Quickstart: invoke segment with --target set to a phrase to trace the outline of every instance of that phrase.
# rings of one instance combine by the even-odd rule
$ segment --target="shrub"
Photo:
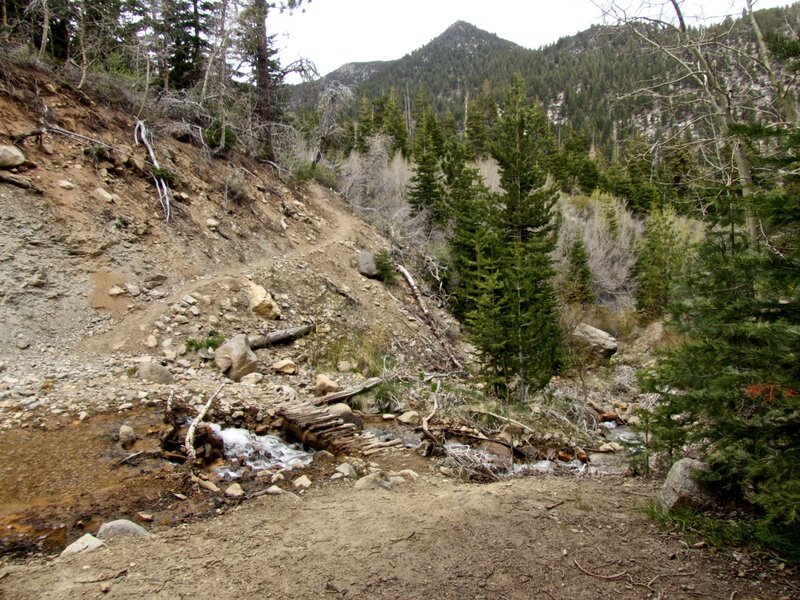
[[[396,274],[390,254],[387,250],[383,249],[376,254],[375,258],[376,266],[378,273],[377,278],[387,284],[393,284],[396,279]]]
[[[203,340],[198,340],[190,338],[185,341],[185,344],[188,350],[192,350],[196,351],[203,348],[207,348],[216,349],[225,342],[225,338],[218,331],[210,331]]]
[[[313,163],[304,161],[299,163],[292,171],[292,175],[295,180],[299,182],[307,182],[313,180],[328,188],[334,189],[338,189],[339,185],[336,173],[333,169],[325,165],[318,163],[315,166]]]
[[[214,154],[222,156],[230,152],[236,144],[238,139],[234,130],[229,126],[222,123],[218,120],[214,120],[204,132],[204,137],[205,141],[211,149]]]

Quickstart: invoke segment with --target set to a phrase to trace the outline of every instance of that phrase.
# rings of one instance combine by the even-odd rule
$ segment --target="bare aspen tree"
[[[700,156],[721,175],[731,170],[745,200],[746,227],[748,235],[754,240],[758,238],[758,224],[747,201],[755,192],[751,165],[741,140],[733,132],[734,126],[755,109],[759,121],[773,122],[776,118],[775,103],[783,106],[782,112],[788,116],[793,113],[785,107],[794,101],[782,86],[780,77],[770,65],[763,38],[754,16],[749,20],[759,41],[757,55],[750,55],[744,50],[734,48],[727,40],[728,31],[712,34],[707,28],[689,28],[682,0],[660,0],[640,3],[635,12],[630,12],[623,3],[614,1],[602,4],[605,14],[626,27],[647,46],[667,57],[674,68],[673,75],[666,81],[652,82],[635,92],[649,95],[670,102],[688,101],[693,103],[691,109],[692,121],[681,126],[681,133],[673,136],[676,140],[685,129],[694,129],[698,126],[710,133],[709,145],[700,148]],[[765,106],[754,81],[766,81],[771,88],[771,102]],[[745,0],[746,10],[752,14],[753,1]],[[693,87],[697,94],[686,94],[687,87]]]
[[[792,87],[784,85],[781,77],[772,63],[762,30],[754,13],[752,0],[746,0],[746,11],[756,39],[759,56],[775,94],[784,118],[787,123],[796,127],[800,125],[797,109],[797,100]]]
[[[312,161],[312,167],[316,166],[322,158],[325,145],[334,137],[340,133],[339,116],[353,101],[355,97],[351,87],[335,84],[325,88],[321,94],[317,105],[318,123],[314,130],[314,142],[316,147]]]

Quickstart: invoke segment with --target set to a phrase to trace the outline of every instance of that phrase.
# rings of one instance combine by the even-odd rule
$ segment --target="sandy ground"
[[[640,510],[655,486],[642,480],[546,476],[480,486],[449,481],[419,481],[391,491],[356,491],[347,483],[311,490],[301,496],[260,497],[213,520],[170,528],[148,538],[116,538],[94,553],[6,568],[0,585],[5,597],[18,599],[126,597],[153,598],[452,598],[663,599],[694,598],[743,599],[800,597],[797,582],[783,576],[762,575],[726,553],[694,548],[678,538],[661,533]]]

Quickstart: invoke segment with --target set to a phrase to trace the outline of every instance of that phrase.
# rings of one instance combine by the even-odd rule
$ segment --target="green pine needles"
[[[753,537],[785,557],[800,562],[800,356],[800,175],[800,137],[797,125],[790,128],[772,127],[769,131],[741,128],[739,135],[761,153],[752,159],[759,165],[760,190],[748,197],[729,191],[720,193],[713,208],[714,220],[682,291],[681,301],[673,307],[673,322],[686,341],[682,346],[671,351],[645,383],[649,389],[661,393],[662,400],[655,413],[654,433],[659,446],[678,455],[688,446],[705,454],[712,468],[710,480],[729,497],[752,506]],[[746,232],[745,207],[757,221],[759,233],[754,239]]]
[[[477,189],[472,197],[461,197],[455,205],[453,253],[457,262],[462,290],[458,297],[470,336],[480,355],[483,377],[499,394],[509,398],[515,386],[519,402],[524,402],[529,390],[545,386],[559,364],[560,332],[557,323],[556,300],[551,280],[554,274],[551,253],[555,245],[558,223],[554,208],[559,195],[557,186],[548,175],[547,165],[556,146],[542,108],[531,104],[525,94],[522,80],[518,77],[509,90],[501,114],[494,127],[491,151],[499,166],[503,194],[493,194]]]

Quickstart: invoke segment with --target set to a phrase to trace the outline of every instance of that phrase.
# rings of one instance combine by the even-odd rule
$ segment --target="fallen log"
[[[367,380],[357,386],[340,391],[331,393],[324,396],[313,399],[312,402],[316,405],[330,404],[336,401],[348,398],[375,387],[383,381],[381,377],[376,377]]]
[[[196,459],[196,452],[194,446],[194,440],[196,428],[205,416],[209,409],[213,401],[219,394],[227,382],[223,382],[216,391],[209,399],[195,418],[191,423],[187,432],[184,446],[187,457],[190,464],[194,463]]]
[[[534,429],[518,421],[480,408],[471,408],[467,407],[463,410],[475,414],[480,414],[492,417],[510,424],[515,425],[531,433],[537,433]]]
[[[433,395],[434,404],[431,412],[422,419],[422,427],[424,435],[437,445],[443,445],[443,442],[436,437],[430,430],[429,424],[431,420],[435,415],[438,409],[438,399],[437,397],[441,382],[437,380],[436,385],[436,389]]]
[[[301,326],[274,331],[266,334],[252,337],[248,337],[248,345],[252,351],[276,344],[289,342],[312,333],[315,329],[315,324],[309,324]]]
[[[416,301],[425,317],[428,318],[429,314],[427,309],[424,304],[422,296],[413,278],[407,269],[402,265],[397,265],[396,270],[401,273],[409,286]]]
[[[30,190],[39,194],[44,192],[26,179],[9,174],[0,173],[0,182],[7,183],[21,188]]]

